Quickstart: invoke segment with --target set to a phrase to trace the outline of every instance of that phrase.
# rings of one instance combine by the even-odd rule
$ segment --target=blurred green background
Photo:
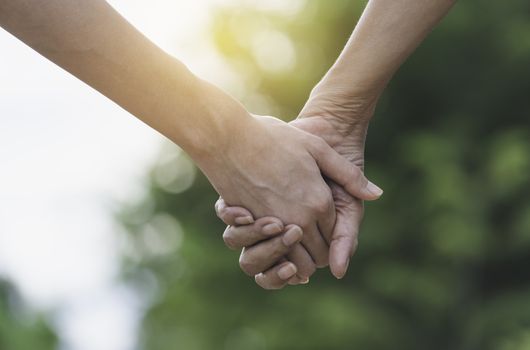
[[[318,271],[309,284],[274,292],[262,290],[237,267],[238,253],[225,248],[221,238],[224,227],[214,215],[215,192],[184,154],[169,146],[152,171],[149,197],[125,207],[118,217],[130,233],[124,255],[123,278],[151,301],[143,321],[140,348],[152,350],[259,349],[289,350],[298,349],[463,349],[530,350],[530,1],[460,1],[393,79],[382,99],[370,127],[366,156],[368,177],[385,189],[383,199],[367,205],[358,252],[352,260],[347,276],[341,281],[334,280],[327,269]],[[293,120],[314,85],[334,61],[352,30],[366,2],[312,0],[304,3],[303,8],[283,13],[262,11],[242,4],[220,8],[212,24],[213,43],[241,77],[240,89],[226,86],[253,111]],[[13,304],[8,285],[1,285],[0,320],[0,349],[47,349],[55,340],[43,324],[18,321],[8,307]],[[21,344],[21,340],[33,338],[40,346]]]

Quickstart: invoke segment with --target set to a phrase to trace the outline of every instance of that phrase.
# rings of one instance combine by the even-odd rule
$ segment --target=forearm
[[[325,100],[327,95],[336,95],[347,98],[354,96],[362,100],[351,102],[362,105],[366,108],[371,108],[388,82],[399,67],[424,39],[436,24],[442,19],[456,0],[370,0],[359,21],[353,33],[339,57],[332,67],[313,91],[311,98],[321,98]]]
[[[56,0],[0,0],[0,25],[41,54],[91,86],[181,146],[193,156],[200,157],[202,153],[218,148],[223,138],[223,129],[230,121],[220,119],[223,110],[231,111],[223,115],[235,118],[245,113],[241,105],[217,89],[195,77],[185,66],[158,48],[132,26],[103,0],[78,1]],[[208,89],[207,100],[203,99]]]

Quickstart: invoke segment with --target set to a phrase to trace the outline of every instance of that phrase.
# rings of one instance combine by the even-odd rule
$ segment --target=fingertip
[[[301,241],[303,237],[303,232],[301,228],[299,226],[295,225],[289,225],[286,230],[286,231],[283,235],[282,240],[285,245],[285,246],[289,247]]]
[[[272,236],[276,235],[280,233],[284,230],[284,226],[283,222],[279,219],[275,217],[264,217],[259,219],[258,219],[256,223],[257,225],[261,226],[261,233],[266,236]]]
[[[233,207],[227,206],[223,199],[221,198],[215,203],[215,210],[217,215],[225,224],[230,225],[245,225],[253,223],[254,221],[252,214],[247,209],[240,207],[235,206]]]
[[[264,289],[269,290],[276,290],[284,288],[292,279],[296,277],[297,269],[296,265],[289,261],[285,261],[277,265],[264,272],[255,275],[255,281],[258,285]]]
[[[239,225],[248,225],[254,223],[254,220],[252,216],[250,215],[244,215],[244,216],[233,214],[233,218],[234,224]],[[238,217],[235,217],[236,216]]]
[[[270,236],[278,234],[283,231],[283,225],[281,225],[277,223],[272,223],[265,225],[262,229],[262,233],[265,235]]]
[[[342,279],[345,275],[348,268],[349,262],[349,258],[344,262],[338,262],[335,264],[330,264],[330,269],[334,277],[338,279]]]
[[[266,290],[279,290],[283,288],[287,285],[287,282],[280,279],[278,278],[280,277],[275,276],[273,281],[269,280],[270,275],[268,277],[266,273],[259,273],[254,278],[257,285]]]
[[[379,187],[373,183],[369,181],[368,181],[367,185],[365,188],[366,193],[371,197],[366,200],[375,200],[381,197],[384,191]]]
[[[332,243],[330,249],[330,270],[334,277],[338,279],[342,279],[345,275],[349,266],[350,259],[352,254],[350,253],[349,249],[347,250],[342,247],[336,241]]]
[[[277,274],[280,279],[284,281],[288,280],[292,277],[296,275],[297,271],[297,270],[296,266],[292,263],[290,262],[286,262],[278,269]]]
[[[290,224],[285,227],[286,232],[287,231],[292,231],[296,233],[298,235],[302,235],[303,237],[303,231],[301,227],[295,224]]]

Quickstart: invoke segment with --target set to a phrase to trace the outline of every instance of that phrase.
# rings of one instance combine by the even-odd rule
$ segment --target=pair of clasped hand
[[[217,215],[228,226],[223,235],[226,245],[233,249],[242,249],[239,263],[244,273],[255,277],[256,283],[266,289],[280,289],[287,285],[306,284],[316,269],[328,266],[335,277],[342,278],[345,274],[351,257],[357,247],[359,228],[363,214],[363,200],[375,200],[381,196],[382,190],[368,180],[363,174],[365,134],[373,110],[372,106],[362,106],[360,102],[352,109],[338,97],[321,98],[322,94],[311,97],[298,118],[288,124],[269,117],[255,117],[257,122],[264,124],[274,137],[274,141],[264,144],[264,153],[270,156],[270,164],[264,163],[260,153],[260,162],[250,162],[249,167],[257,173],[248,177],[256,184],[247,188],[248,198],[220,198],[215,205]],[[291,154],[277,151],[274,146],[286,144],[286,139],[294,145],[283,148]],[[258,192],[263,194],[258,197],[269,199],[249,207]],[[272,179],[267,183],[260,183],[256,181],[259,175]],[[272,182],[280,183],[279,188],[271,187]]]

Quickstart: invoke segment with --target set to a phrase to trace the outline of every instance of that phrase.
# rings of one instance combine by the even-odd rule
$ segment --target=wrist
[[[254,119],[239,102],[215,86],[201,79],[197,79],[193,101],[193,108],[190,112],[189,125],[185,128],[179,144],[202,169],[206,170],[210,164],[222,162],[228,155],[234,142],[244,137]]]
[[[358,90],[339,84],[335,80],[325,78],[315,86],[311,93],[307,102],[300,113],[299,118],[304,118],[318,116],[323,118],[332,124],[333,126],[341,135],[346,136],[353,133],[364,132],[368,125],[373,115],[380,95],[380,91],[366,91]]]

